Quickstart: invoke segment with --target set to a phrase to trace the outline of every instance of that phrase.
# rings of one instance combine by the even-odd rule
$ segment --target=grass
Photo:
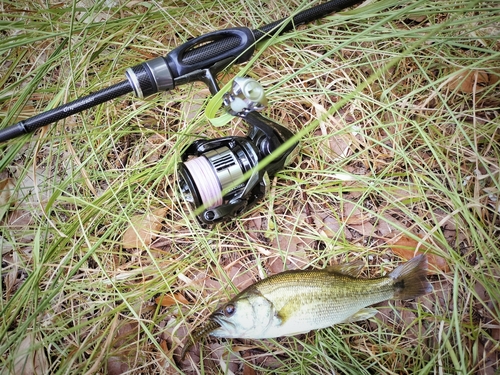
[[[214,104],[203,84],[186,85],[140,100],[129,95],[79,114],[39,132],[0,145],[2,281],[0,307],[0,373],[108,374],[129,373],[255,374],[498,374],[500,329],[500,207],[499,202],[500,9],[495,2],[463,1],[381,0],[339,15],[332,15],[271,40],[266,48],[259,49],[253,64],[233,66],[222,79],[224,83],[242,71],[263,83],[271,104],[264,114],[289,128],[300,138],[300,152],[293,164],[276,176],[266,199],[239,218],[207,229],[198,225],[176,188],[176,168],[181,150],[200,137],[211,138],[246,132],[239,120],[211,126],[203,110]],[[303,1],[254,2],[242,1],[151,2],[119,1],[41,2],[4,0],[0,4],[0,119],[2,127],[123,80],[125,68],[166,53],[190,38],[226,26],[261,26],[314,4]],[[368,262],[364,276],[376,276],[391,270],[417,247],[446,261],[430,276],[435,292],[414,301],[395,301],[379,304],[380,313],[370,321],[337,326],[304,335],[273,340],[206,340],[182,363],[177,356],[189,331],[204,321],[217,304],[251,282],[285,269],[315,267],[358,259]],[[166,213],[154,241],[135,248],[123,247],[123,234],[140,215],[161,209]],[[168,307],[157,303],[160,296],[175,296]],[[401,253],[401,238],[406,239],[407,253]]]

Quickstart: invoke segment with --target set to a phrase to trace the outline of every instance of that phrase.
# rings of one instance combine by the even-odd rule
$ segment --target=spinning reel
[[[236,216],[253,206],[266,195],[271,177],[290,163],[297,143],[292,145],[266,165],[260,167],[259,163],[294,135],[287,129],[256,112],[265,108],[267,103],[262,86],[251,78],[235,78],[231,92],[225,95],[224,106],[226,111],[243,119],[249,127],[246,137],[232,136],[209,140],[196,140],[181,154],[182,162],[178,165],[180,189],[186,200],[194,206],[199,220],[207,224],[213,223]]]

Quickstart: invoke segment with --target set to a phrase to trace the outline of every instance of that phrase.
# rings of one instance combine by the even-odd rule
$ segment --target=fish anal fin
[[[357,278],[361,273],[365,265],[363,261],[362,260],[359,260],[355,261],[343,264],[339,264],[327,267],[326,270],[329,272],[338,274],[345,275]]]
[[[358,321],[370,319],[378,313],[378,309],[367,307],[369,308],[363,308],[358,311],[343,321],[341,322],[344,323],[350,323]]]

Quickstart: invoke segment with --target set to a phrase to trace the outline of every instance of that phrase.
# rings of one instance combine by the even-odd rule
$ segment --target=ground
[[[262,83],[270,103],[263,115],[291,130],[300,143],[295,160],[272,178],[265,199],[233,220],[211,226],[199,225],[177,186],[177,167],[182,151],[195,140],[247,134],[247,127],[240,119],[224,117],[203,82],[188,84],[140,100],[130,93],[27,135],[0,144],[1,293],[0,374],[159,374],[498,374],[500,330],[500,143],[500,9],[495,2],[474,1],[370,0],[347,11],[322,18],[260,44],[249,63],[234,65],[219,76],[221,88],[236,75],[247,75]],[[125,79],[125,69],[163,55],[193,37],[227,27],[264,25],[320,3],[316,1],[104,1],[5,1],[0,2],[0,119],[2,128]],[[433,292],[416,300],[381,302],[374,318],[292,337],[269,340],[229,340],[208,338],[191,349],[183,362],[179,356],[190,331],[201,325],[217,306],[254,281],[288,269],[320,268],[349,261],[364,261],[363,277],[381,276],[421,251],[428,255]]]

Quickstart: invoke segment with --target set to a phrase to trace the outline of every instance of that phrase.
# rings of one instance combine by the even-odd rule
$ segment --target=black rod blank
[[[331,13],[339,11],[361,2],[363,0],[332,0],[300,12],[291,19],[285,18],[271,23],[254,30],[253,30],[256,41],[267,35],[275,33],[286,21],[286,25],[280,30],[280,34],[290,31],[299,25],[311,22],[322,18]]]
[[[332,0],[300,12],[291,19],[284,18],[253,30],[254,38],[257,42],[264,37],[268,37],[272,35],[286,22],[286,24],[280,32],[280,35],[291,30],[299,25],[317,20],[331,13],[340,11],[363,1],[364,0]],[[184,56],[185,63],[193,64],[204,60],[211,51],[222,51],[229,50],[239,45],[239,39],[235,37],[228,37],[214,42],[187,52]]]
[[[123,81],[119,83],[83,97],[45,112],[39,114],[10,126],[4,129],[0,130],[0,142],[2,142],[32,132],[37,129],[46,125],[53,123],[90,108],[129,93],[133,91],[128,81]]]

